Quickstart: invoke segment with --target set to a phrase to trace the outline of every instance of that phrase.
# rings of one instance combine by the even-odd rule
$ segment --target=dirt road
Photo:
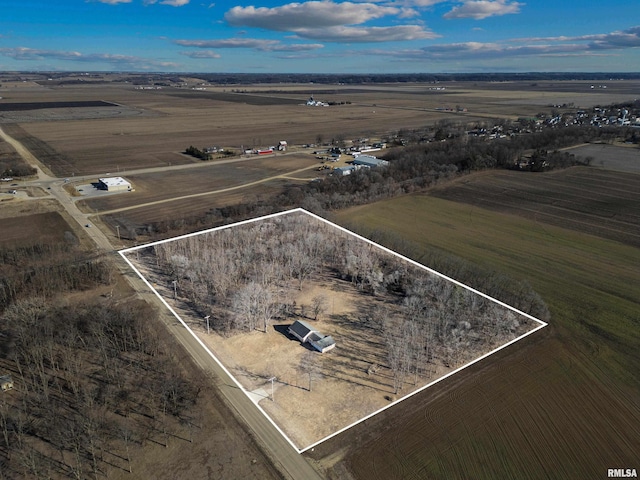
[[[0,127],[0,136],[8,143],[31,165],[38,168],[39,181],[48,183],[51,187],[51,193],[74,220],[82,226],[100,251],[113,253],[119,271],[144,300],[158,307],[160,318],[177,340],[189,353],[197,364],[211,377],[227,402],[241,420],[254,435],[258,443],[285,478],[296,480],[322,480],[322,476],[298,453],[256,407],[249,397],[236,385],[228,375],[195,339],[167,310],[159,299],[131,269],[122,257],[118,255],[108,236],[97,227],[86,227],[88,215],[80,212],[70,196],[62,187],[63,182],[59,179],[43,174],[39,160],[21,144],[6,134]]]

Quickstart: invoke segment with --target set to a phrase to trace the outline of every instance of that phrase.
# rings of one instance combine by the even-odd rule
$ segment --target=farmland
[[[455,255],[471,264],[531,285],[548,305],[552,315],[550,326],[428,390],[306,453],[332,478],[566,478],[601,478],[608,467],[636,466],[640,424],[638,339],[640,229],[636,146],[589,145],[569,150],[581,157],[595,157],[590,166],[537,174],[504,170],[473,173],[430,189],[428,195],[407,196],[333,213],[341,225],[394,232],[409,256],[428,264],[435,252]],[[85,247],[117,247],[123,242],[145,241],[145,231],[164,236],[215,226],[229,219],[222,212],[235,204],[260,205],[251,213],[272,213],[270,199],[280,194],[284,186],[314,178],[317,159],[299,144],[380,137],[404,129],[433,130],[449,121],[457,125],[480,125],[498,118],[530,117],[571,102],[575,109],[626,101],[637,96],[638,80],[608,81],[608,89],[590,89],[587,81],[397,83],[352,85],[325,84],[209,85],[204,92],[177,85],[143,91],[115,76],[92,83],[2,82],[0,93],[5,103],[57,107],[0,111],[0,126],[36,155],[45,174],[22,182],[48,199],[9,196],[0,206],[0,240],[12,245],[38,236],[54,243],[70,229]],[[201,406],[211,418],[191,445],[141,449],[134,467],[159,479],[180,476],[187,456],[195,479],[205,476],[211,464],[222,474],[262,478],[277,476],[260,452],[266,446],[241,443],[249,427],[229,421],[233,416],[217,407],[226,386],[218,384]],[[181,153],[189,146],[218,145],[235,150],[268,146],[287,139],[291,148],[286,155],[201,161]],[[93,181],[109,172],[131,179],[136,191],[91,198],[69,197],[73,185]],[[312,94],[316,100],[338,103],[328,108],[302,105]],[[18,156],[8,143],[0,144],[1,153],[14,161]],[[191,87],[202,80],[184,77]],[[78,292],[74,299],[82,301],[86,293]],[[138,295],[147,295],[138,281]]]
[[[532,478],[591,478],[600,476],[608,464],[634,464],[639,437],[640,407],[638,400],[639,373],[637,314],[640,304],[638,295],[640,252],[637,248],[581,231],[566,229],[515,214],[479,208],[488,190],[477,190],[474,197],[468,192],[464,204],[431,196],[410,196],[348,210],[337,215],[341,222],[391,230],[414,243],[417,252],[435,248],[520,279],[526,279],[548,304],[552,315],[548,330],[524,341],[520,348],[503,351],[490,363],[478,365],[452,381],[409,403],[400,417],[391,412],[325,447],[329,451],[357,442],[361,446],[348,452],[347,463],[355,478],[421,478],[428,477],[469,478],[494,478],[497,470],[502,477]],[[394,426],[383,435],[374,433],[386,421]],[[516,196],[520,182],[514,181],[512,195]],[[488,181],[502,175],[493,173],[486,175]],[[447,186],[435,194],[447,196]]]
[[[494,172],[484,175],[475,175],[462,178],[454,184],[434,191],[434,196],[507,213],[512,213],[539,223],[559,226],[625,243],[636,247],[640,246],[640,176],[586,167],[575,168],[532,176],[523,172]]]
[[[51,86],[47,88],[36,84],[18,89],[0,89],[7,102],[101,101],[115,104],[119,107],[78,108],[49,117],[45,110],[30,110],[27,117],[5,121],[20,122],[20,140],[32,149],[59,176],[67,176],[190,163],[196,161],[180,154],[189,145],[199,146],[217,145],[238,150],[242,147],[264,147],[285,139],[293,144],[313,143],[319,135],[326,141],[338,137],[346,139],[383,134],[393,130],[421,127],[442,120],[471,122],[504,117],[515,119],[521,116],[532,116],[550,105],[574,102],[576,106],[586,106],[626,99],[635,82],[613,81],[607,91],[592,92],[586,82],[559,82],[540,84],[535,87],[525,83],[509,84],[509,88],[501,89],[490,83],[443,82],[438,86],[444,90],[433,90],[433,84],[384,84],[372,86],[321,86],[315,96],[317,100],[349,103],[326,108],[308,107],[302,105],[313,91],[308,85],[243,85],[247,93],[232,93],[228,87],[212,86],[203,91],[175,88],[159,90],[135,90],[130,84]],[[88,120],[84,109],[93,112]],[[455,112],[457,106],[467,111]]]
[[[177,171],[150,173],[126,176],[136,188],[132,195],[119,195],[82,201],[81,204],[93,211],[101,212],[181,196],[209,192],[256,182],[260,180],[285,174],[294,170],[310,168],[318,162],[312,155],[282,155],[267,157],[252,157],[232,162],[210,162],[196,169],[182,169]]]
[[[590,157],[592,158],[591,166],[600,167],[609,170],[632,173],[640,173],[640,149],[633,145],[627,145],[623,146],[602,144],[592,144],[581,146],[571,149],[571,153],[585,158]]]
[[[3,247],[21,244],[34,238],[37,238],[44,243],[54,241],[58,242],[63,240],[65,231],[70,230],[67,224],[58,212],[49,212],[45,213],[33,214],[26,217],[12,217],[0,219],[0,229],[3,233],[0,243]]]

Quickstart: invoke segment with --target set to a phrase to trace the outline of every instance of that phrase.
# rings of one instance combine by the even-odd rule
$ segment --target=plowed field
[[[405,197],[347,210],[339,214],[340,221],[393,230],[423,248],[438,248],[520,279],[527,279],[548,304],[552,315],[549,327],[513,348],[509,348],[405,404],[318,447],[313,455],[333,466],[336,450],[345,457],[349,472],[357,479],[494,478],[604,478],[611,465],[637,465],[637,447],[640,443],[640,368],[638,323],[640,271],[640,249],[611,240],[560,227],[518,215],[518,190],[528,192],[526,178],[495,173],[479,176],[487,187],[465,191],[464,204],[427,196]],[[574,174],[589,176],[590,171],[572,170],[553,176],[556,199],[562,201],[561,191],[574,192]],[[512,196],[510,213],[477,207],[494,195],[510,198],[491,182],[499,182]],[[590,202],[607,202],[607,195],[593,189]],[[532,189],[541,177],[532,175]],[[450,192],[457,193],[462,186],[453,185]],[[438,195],[449,195],[446,187]],[[637,202],[637,194],[627,199]]]
[[[507,213],[512,213],[542,223],[560,226],[640,247],[640,175],[585,167],[576,167],[562,171],[539,174],[520,172],[493,172],[489,175],[476,175],[465,178],[453,185],[434,191],[434,196]]]

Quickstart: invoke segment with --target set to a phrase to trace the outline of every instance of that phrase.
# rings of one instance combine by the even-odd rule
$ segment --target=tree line
[[[413,143],[404,148],[390,149],[382,157],[391,163],[385,168],[361,169],[346,176],[329,175],[319,180],[302,185],[292,184],[286,185],[279,194],[258,200],[213,208],[205,214],[155,222],[146,225],[140,232],[154,236],[163,236],[170,232],[189,231],[276,212],[290,208],[301,207],[323,216],[329,211],[422,191],[432,186],[471,172],[486,169],[526,169],[536,171],[561,168],[588,163],[588,159],[581,159],[558,149],[590,141],[611,141],[621,132],[615,128],[599,128],[588,126],[572,126],[564,128],[548,128],[538,132],[491,140],[468,137],[460,124],[442,122],[438,125],[412,131],[404,131],[403,136],[411,136]],[[448,140],[442,142],[426,142],[434,136],[434,130],[443,129]],[[525,163],[521,161],[526,153],[529,157]]]

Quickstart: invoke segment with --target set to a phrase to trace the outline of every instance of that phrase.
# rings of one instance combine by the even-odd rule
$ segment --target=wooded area
[[[0,393],[0,478],[99,478],[115,468],[131,472],[132,456],[138,447],[148,442],[165,444],[175,437],[187,442],[197,417],[193,407],[198,395],[198,388],[186,381],[175,357],[153,324],[155,312],[148,304],[133,300],[114,301],[108,286],[113,286],[112,263],[106,258],[89,256],[74,245],[68,244],[36,244],[0,251],[2,277],[0,283],[0,372],[11,377],[14,389]],[[63,294],[83,291],[88,293],[97,287],[107,291],[102,295],[88,294],[83,301],[64,299]]]
[[[315,297],[310,305],[296,304],[296,295],[306,284],[315,282],[320,273],[355,285],[373,308],[356,316],[357,328],[369,331],[368,341],[385,341],[387,367],[393,372],[395,393],[399,393],[412,374],[414,386],[419,378],[431,378],[431,364],[457,367],[533,328],[530,320],[446,279],[431,273],[302,212],[292,212],[284,215],[162,243],[146,249],[141,254],[143,270],[152,269],[154,281],[170,286],[174,297],[186,300],[200,318],[207,318],[207,325],[225,336],[258,330],[268,334],[274,321],[281,323],[300,315],[313,319],[325,311],[323,298]],[[529,295],[527,308],[543,314],[547,311],[539,297]],[[324,295],[330,297],[338,294],[328,290]]]

